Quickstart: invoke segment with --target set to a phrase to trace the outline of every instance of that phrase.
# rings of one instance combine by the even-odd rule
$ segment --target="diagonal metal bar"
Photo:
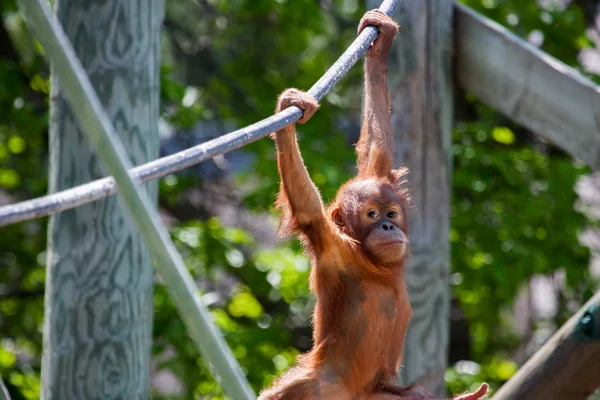
[[[0,377],[0,400],[10,400],[10,396],[3,381],[1,375]]]
[[[207,361],[213,366],[221,379],[228,383],[221,388],[234,399],[253,399],[255,396],[240,367],[215,324],[211,321],[211,315],[201,300],[196,286],[181,257],[170,238],[145,190],[129,176],[128,171],[131,167],[131,162],[82,66],[60,24],[54,16],[45,0],[21,0],[20,4],[28,21],[28,25],[34,32],[46,51],[66,97],[80,125],[87,134],[107,168],[113,175],[119,187],[125,206],[154,257],[156,267],[164,279],[168,290],[178,308],[190,335]]]
[[[215,369],[222,381],[227,382],[222,389],[234,399],[253,399],[254,395],[238,364],[202,302],[192,278],[159,218],[146,193],[129,174],[131,163],[89,80],[64,32],[44,0],[20,0],[20,5],[32,29],[45,49],[63,88],[74,113],[114,178],[112,185],[118,185],[125,206],[156,260],[157,269],[164,279],[168,290],[178,308],[189,333],[203,356]],[[253,125],[253,134],[241,129],[205,145],[200,154],[213,154],[206,159],[244,145],[300,118],[302,113],[300,109],[293,107],[275,116]],[[316,99],[321,99],[358,59],[377,36],[377,30],[372,27],[365,30],[326,74],[309,91]],[[386,0],[382,5],[381,10],[391,15],[400,0]],[[176,157],[170,160],[181,166],[191,162]],[[90,198],[88,193],[84,198]]]
[[[202,144],[139,166],[130,171],[131,177],[142,183],[168,175],[246,145],[298,120],[302,114],[299,108],[293,107],[248,126]],[[0,227],[49,215],[95,201],[116,193],[118,189],[114,177],[107,177],[60,192],[10,205],[0,207]],[[327,72],[307,91],[320,101],[358,60],[377,36],[377,28],[367,27],[354,41]],[[379,9],[389,15],[394,13],[400,0],[385,0]]]

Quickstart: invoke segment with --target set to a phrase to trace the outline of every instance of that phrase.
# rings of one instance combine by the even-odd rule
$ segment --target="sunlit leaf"
[[[492,136],[494,140],[500,143],[508,145],[512,144],[514,141],[514,134],[509,128],[505,127],[494,127],[492,131]]]

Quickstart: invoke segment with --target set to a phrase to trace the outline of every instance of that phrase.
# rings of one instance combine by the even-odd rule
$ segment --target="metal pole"
[[[253,142],[296,121],[302,114],[298,108],[292,107],[277,114],[235,131],[201,144],[133,168],[129,172],[133,179],[142,183],[168,175],[236,149]],[[116,193],[118,189],[114,177],[107,177],[63,191],[34,199],[0,207],[0,227],[49,215],[95,201]],[[318,100],[322,99],[335,84],[341,79],[363,54],[378,34],[375,27],[367,27],[363,31],[340,57],[308,92]],[[396,10],[399,0],[385,0],[378,9],[390,15]]]

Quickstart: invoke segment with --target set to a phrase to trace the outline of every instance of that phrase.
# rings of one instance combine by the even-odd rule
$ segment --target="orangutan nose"
[[[383,222],[381,226],[384,231],[390,231],[395,229],[394,225],[392,223],[388,222]]]

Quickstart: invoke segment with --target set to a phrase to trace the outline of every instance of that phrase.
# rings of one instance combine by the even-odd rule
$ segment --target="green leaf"
[[[23,152],[25,150],[26,144],[25,140],[22,137],[14,135],[16,136],[11,136],[8,142],[7,146],[10,151],[14,154],[18,154]]]
[[[514,134],[509,128],[505,127],[494,127],[492,131],[492,136],[494,140],[498,142],[506,145],[510,145],[514,143],[515,138]]]

